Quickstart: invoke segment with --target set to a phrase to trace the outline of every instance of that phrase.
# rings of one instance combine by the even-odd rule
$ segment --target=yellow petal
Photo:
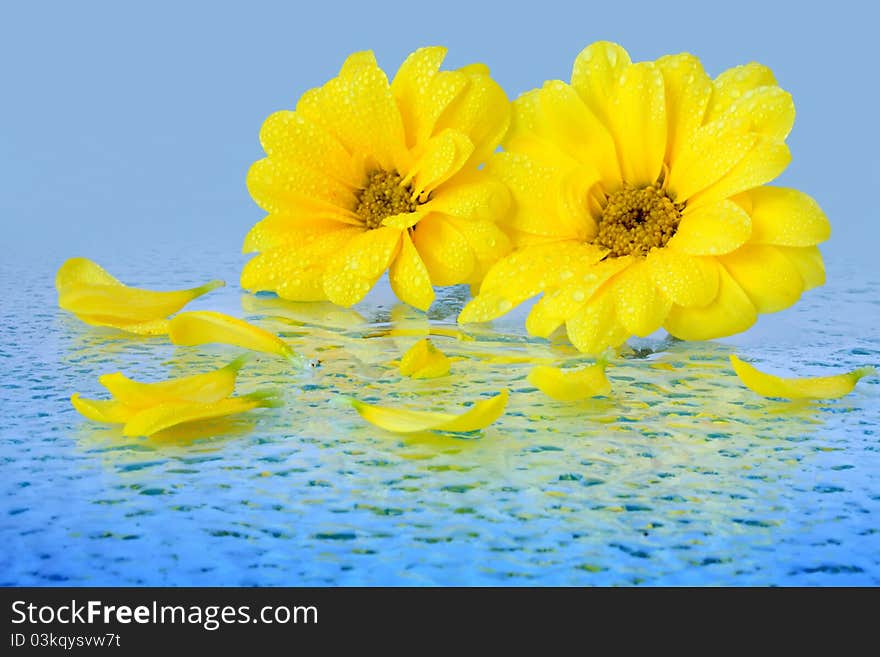
[[[749,91],[764,86],[775,86],[777,82],[771,70],[765,66],[754,62],[736,67],[727,70],[720,74],[713,82],[714,90],[707,113],[706,122],[712,121],[719,117],[727,110],[730,105]]]
[[[798,247],[812,246],[830,238],[830,225],[826,216],[817,203],[809,196],[795,189],[769,186],[764,186],[747,191],[733,199],[742,205],[750,215],[752,224],[751,243]]]
[[[801,276],[804,284],[804,290],[806,291],[825,284],[825,269],[821,254],[818,247],[813,246],[811,247],[777,247],[779,251],[787,257],[797,269]]]
[[[748,154],[758,140],[757,136],[739,129],[724,122],[714,122],[700,127],[688,142],[681,144],[675,159],[671,161],[667,185],[670,195],[678,202],[688,201],[696,194],[716,183]]]
[[[462,168],[473,152],[474,146],[467,136],[455,130],[446,129],[426,143],[422,154],[413,165],[403,183],[411,181],[421,200],[425,201],[431,192],[457,173]]]
[[[472,221],[495,221],[504,217],[511,204],[510,193],[506,185],[494,179],[482,171],[473,171],[463,178],[461,174],[454,180],[455,184],[446,185],[438,189],[433,193],[429,202],[423,207],[433,212],[437,212]]]
[[[273,334],[245,321],[222,313],[211,311],[191,311],[178,314],[171,320],[169,334],[172,344],[188,346],[216,343],[238,346],[245,349],[278,355],[287,358],[298,358],[293,349]]]
[[[343,209],[356,207],[354,187],[300,161],[267,157],[253,163],[247,173],[246,184],[251,197],[264,210],[271,213],[282,213],[300,209],[309,210],[313,208],[326,215],[340,213]]]
[[[467,74],[455,71],[438,71],[447,53],[447,48],[434,46],[419,48],[408,56],[398,70],[391,84],[391,88],[400,109],[407,135],[407,144],[411,149],[415,144],[428,140],[433,132],[437,120],[455,98],[461,94],[469,82]]]
[[[648,256],[647,261],[652,271],[655,283],[674,304],[687,307],[708,305],[716,297],[718,289],[718,275],[717,266],[713,258],[694,257],[670,248],[654,249]]]
[[[566,321],[566,328],[569,339],[579,351],[590,354],[600,354],[610,347],[615,348],[621,345],[630,335],[628,331],[618,320],[616,315],[614,294],[606,289],[602,289],[592,297],[588,303],[575,315]]]
[[[668,247],[690,255],[702,256],[729,253],[744,244],[751,236],[751,219],[741,206],[729,200],[721,200],[713,204],[700,207],[693,210],[687,208],[673,237],[668,244]]]
[[[864,367],[842,374],[823,377],[784,378],[764,373],[732,354],[730,360],[734,370],[744,385],[754,392],[765,397],[792,399],[833,399],[841,397],[852,391],[858,381],[862,378],[877,373],[873,367]]]
[[[78,314],[77,316],[80,320],[89,325],[113,328],[134,334],[148,336],[167,335],[168,332],[169,320],[165,319],[154,320],[143,322],[130,322],[111,317],[99,315],[94,315]]]
[[[631,256],[606,259],[589,266],[582,275],[572,277],[555,290],[546,292],[542,298],[535,304],[527,317],[526,326],[529,333],[541,337],[547,337],[568,320],[578,314],[596,292],[610,279],[635,261]]]
[[[449,358],[426,339],[418,340],[402,357],[399,366],[400,374],[416,379],[434,378],[447,375],[450,371],[451,364]]]
[[[336,304],[348,307],[360,301],[372,288],[380,276],[386,271],[398,252],[401,240],[401,229],[386,226],[363,232],[347,242],[336,254],[328,258],[323,283],[324,291],[328,299]]]
[[[626,68],[611,100],[611,124],[616,141],[623,177],[629,184],[637,186],[654,184],[662,172],[667,140],[667,121],[664,82],[660,69],[651,62],[633,64]]]
[[[629,267],[615,277],[612,283],[618,321],[632,334],[641,337],[646,337],[661,327],[671,307],[671,300],[655,285],[650,265],[643,260]]]
[[[606,364],[603,360],[595,364],[576,370],[564,370],[557,367],[543,366],[537,366],[528,373],[527,381],[551,398],[563,401],[576,401],[591,397],[606,395],[611,391],[611,386],[605,374]]]
[[[718,295],[708,306],[686,308],[681,306],[673,305],[663,326],[672,335],[683,340],[707,340],[731,335],[744,331],[755,323],[757,316],[756,309],[749,297],[727,271],[724,267],[718,267]]]
[[[362,219],[347,211],[345,215],[339,214],[337,218],[319,217],[308,213],[292,214],[270,214],[251,228],[245,237],[242,252],[247,253],[281,247],[294,248],[309,246],[327,234],[356,227],[361,229],[363,225]]]
[[[666,162],[675,162],[678,155],[694,138],[703,123],[703,119],[713,91],[712,81],[705,72],[698,58],[686,53],[661,57],[656,63],[662,74],[664,79],[668,132],[666,154]]]
[[[716,182],[688,200],[688,206],[694,208],[700,205],[707,205],[732,196],[744,191],[770,182],[782,173],[791,159],[790,151],[783,142],[773,139],[759,136],[749,150],[735,166]]]
[[[419,256],[426,267],[432,284],[443,286],[464,283],[469,279],[474,269],[475,263],[474,255],[463,235],[442,215],[433,214],[419,222],[412,234],[412,239]]]
[[[85,258],[73,258],[66,261],[59,270],[56,277],[56,286],[59,296],[59,306],[64,309],[90,318],[90,323],[123,327],[127,324],[140,324],[163,319],[177,311],[193,299],[224,285],[223,281],[215,280],[198,287],[185,290],[162,292],[125,286],[95,263]]]
[[[486,161],[499,145],[510,124],[511,105],[502,88],[492,79],[486,67],[471,65],[458,70],[467,77],[467,85],[448,105],[438,119],[433,132],[438,135],[443,129],[450,129],[466,135],[474,148],[468,164],[475,166]]]
[[[484,428],[499,418],[503,412],[507,402],[509,394],[506,389],[493,397],[475,402],[469,409],[459,415],[447,413],[405,410],[372,405],[352,399],[352,406],[365,420],[383,429],[397,433],[412,433],[425,431],[470,432]]]
[[[286,110],[273,113],[265,121],[260,132],[260,141],[266,154],[276,161],[292,160],[309,168],[317,169],[324,175],[337,179],[351,186],[358,186],[362,181],[363,171],[356,165],[348,151],[334,138],[322,128],[293,111]]]
[[[137,411],[116,400],[98,400],[83,398],[77,393],[72,395],[70,400],[75,409],[82,415],[91,420],[104,423],[117,424],[124,424]]]
[[[472,272],[466,281],[472,285],[478,285],[492,266],[511,251],[512,246],[508,237],[496,224],[488,221],[468,221],[449,216],[445,220],[461,234],[474,256],[475,260]]]
[[[242,270],[241,285],[244,289],[254,291],[272,291],[284,298],[299,301],[316,301],[326,299],[323,286],[323,276],[329,258],[339,252],[350,242],[363,233],[363,228],[350,228],[340,229],[320,235],[300,247],[288,246],[271,248],[251,259]]]
[[[407,231],[402,234],[400,251],[389,268],[389,280],[392,288],[399,299],[412,306],[421,310],[426,311],[433,302],[435,295],[428,271],[413,243]]]
[[[215,402],[227,397],[233,393],[238,372],[247,360],[243,355],[225,366],[208,372],[151,383],[136,382],[119,372],[100,376],[99,381],[113,396],[116,400],[133,408],[142,408],[169,401],[179,401],[203,403]]]
[[[547,289],[552,289],[574,276],[579,275],[588,267],[602,258],[604,252],[596,247],[577,241],[562,241],[552,243],[525,247],[503,258],[490,268],[481,285],[479,295],[466,305],[457,319],[462,323],[489,321],[506,313],[517,305]]]
[[[608,125],[609,121],[608,111],[610,99],[621,76],[632,63],[628,52],[616,43],[600,41],[592,44],[579,53],[574,62],[571,80],[572,85],[589,109]]]
[[[776,248],[771,246],[749,244],[720,258],[721,262],[734,279],[746,293],[759,313],[767,313],[779,311],[795,303],[803,291],[804,285],[803,280],[798,270],[792,262]]]
[[[793,125],[795,117],[795,107],[790,94],[777,86],[763,86],[746,92],[739,98],[732,102],[718,120],[738,124],[748,131],[781,141],[787,137]]]
[[[159,404],[143,410],[131,417],[122,429],[125,436],[150,436],[170,427],[242,413],[260,407],[276,407],[281,404],[274,393],[261,392],[239,397],[232,397],[209,403],[172,401]]]

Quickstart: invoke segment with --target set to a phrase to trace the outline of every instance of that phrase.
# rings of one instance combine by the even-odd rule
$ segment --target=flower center
[[[378,228],[387,217],[402,213],[414,212],[419,203],[413,199],[414,190],[410,184],[402,185],[402,176],[395,171],[378,170],[369,174],[364,188],[357,197],[357,205],[355,212],[364,222],[368,229]]]
[[[617,257],[627,255],[645,256],[651,249],[665,246],[677,230],[684,204],[675,204],[659,186],[652,185],[642,188],[624,187],[609,196],[598,222],[598,232],[594,242],[610,250],[610,255]]]

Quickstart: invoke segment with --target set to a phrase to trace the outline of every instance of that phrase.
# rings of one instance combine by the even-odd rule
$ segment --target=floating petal
[[[734,370],[744,385],[754,392],[765,397],[792,399],[833,399],[841,397],[851,392],[860,378],[877,373],[873,367],[862,367],[846,373],[830,376],[820,377],[784,378],[762,372],[734,355],[730,355],[730,360]]]
[[[563,401],[575,401],[591,397],[606,395],[611,391],[611,386],[605,374],[606,362],[600,361],[593,365],[577,370],[564,370],[557,367],[539,366],[532,369],[527,376],[529,382],[549,397]]]
[[[449,358],[425,338],[415,343],[401,358],[399,369],[402,375],[417,379],[434,378],[447,375],[450,371],[451,364]]]
[[[265,330],[240,319],[214,311],[191,311],[178,314],[170,322],[169,336],[173,344],[188,346],[216,343],[239,346],[246,349],[273,354],[292,359],[299,358],[294,350],[279,338]]]
[[[445,413],[396,409],[372,405],[356,400],[352,400],[352,405],[365,420],[383,429],[397,433],[413,433],[425,431],[468,432],[482,429],[498,419],[503,412],[507,402],[509,394],[506,388],[494,397],[476,402],[470,408],[460,415]]]

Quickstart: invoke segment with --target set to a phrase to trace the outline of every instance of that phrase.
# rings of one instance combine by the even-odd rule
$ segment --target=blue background
[[[248,165],[261,155],[257,137],[262,120],[273,110],[293,107],[300,93],[333,77],[348,52],[372,48],[390,77],[409,51],[426,44],[449,46],[448,67],[484,61],[512,98],[550,78],[568,79],[573,59],[583,46],[600,39],[618,41],[639,61],[685,50],[700,56],[710,75],[752,59],[772,67],[781,85],[794,95],[798,116],[789,142],[794,160],[779,182],[811,192],[832,219],[834,232],[826,252],[870,263],[879,231],[874,213],[880,168],[878,161],[876,35],[878,12],[870,3],[706,2],[572,2],[493,3],[451,1],[387,3],[292,2],[188,3],[5,3],[0,18],[0,54],[3,100],[0,104],[0,209],[7,241],[37,254],[48,235],[75,250],[88,247],[94,257],[134,248],[168,228],[191,240],[210,231],[221,247],[238,250],[244,231],[262,215],[249,199],[243,182]]]

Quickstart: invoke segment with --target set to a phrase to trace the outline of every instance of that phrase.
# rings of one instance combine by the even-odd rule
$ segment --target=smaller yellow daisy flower
[[[516,207],[505,224],[520,249],[496,263],[483,280],[479,295],[462,310],[460,322],[489,321],[529,298],[543,294],[528,316],[526,327],[531,334],[547,337],[564,323],[570,341],[581,351],[594,353],[619,345],[631,335],[645,336],[662,327],[678,338],[701,340],[730,335],[751,327],[759,313],[775,312],[793,304],[803,292],[824,282],[823,262],[816,245],[829,237],[829,222],[814,200],[800,191],[766,185],[783,171],[791,158],[785,141],[794,121],[794,104],[766,67],[754,63],[730,69],[712,80],[692,54],[670,55],[653,62],[632,63],[627,52],[616,44],[599,42],[584,49],[574,63],[571,84],[553,80],[514,101],[512,125],[502,152],[493,156],[486,169],[509,185]]]
[[[510,121],[509,102],[484,65],[474,64],[455,71],[439,71],[447,50],[432,46],[410,54],[390,84],[371,52],[359,52],[348,57],[336,78],[304,94],[293,111],[280,111],[268,117],[259,135],[267,157],[251,166],[247,183],[253,199],[270,214],[252,228],[245,239],[244,252],[260,252],[244,268],[240,282],[245,289],[272,291],[287,299],[307,302],[325,299],[347,307],[361,300],[387,270],[392,288],[401,300],[424,311],[434,300],[433,285],[477,284],[492,263],[511,249],[508,237],[494,223],[510,206],[507,188],[479,168],[501,141]]]

